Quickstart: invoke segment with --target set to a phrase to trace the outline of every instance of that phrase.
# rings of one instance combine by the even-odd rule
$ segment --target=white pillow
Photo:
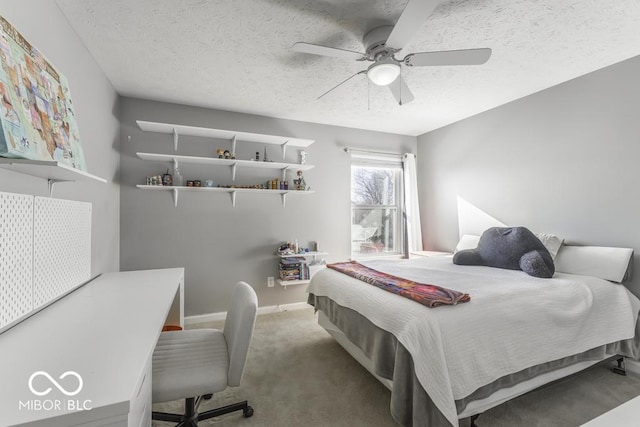
[[[609,281],[620,283],[630,278],[630,265],[633,254],[633,249],[627,248],[600,247],[590,246],[574,246],[564,245],[559,252],[556,264],[556,271],[565,273],[597,277]]]
[[[462,250],[469,249],[473,249],[477,248],[479,240],[480,240],[480,236],[474,235],[463,235],[455,248],[455,252]]]
[[[549,252],[551,256],[554,263],[556,262],[557,254],[564,242],[564,239],[561,239],[555,235],[543,233],[535,233],[536,237],[540,240]]]

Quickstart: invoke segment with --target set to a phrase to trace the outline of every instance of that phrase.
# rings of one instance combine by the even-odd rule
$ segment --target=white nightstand
[[[409,258],[422,257],[443,256],[447,255],[451,255],[453,254],[449,252],[433,251],[411,251],[410,254]]]

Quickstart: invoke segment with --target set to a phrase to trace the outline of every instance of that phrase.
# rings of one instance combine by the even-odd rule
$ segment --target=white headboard
[[[91,213],[92,207],[89,203],[0,192],[0,333],[27,317],[32,313],[58,299],[87,281],[91,278]]]

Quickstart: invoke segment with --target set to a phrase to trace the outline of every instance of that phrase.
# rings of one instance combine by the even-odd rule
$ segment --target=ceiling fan
[[[318,97],[319,99],[356,76],[366,74],[370,81],[379,86],[388,86],[399,105],[413,101],[414,97],[401,75],[401,67],[460,65],[480,65],[488,61],[492,52],[490,48],[486,48],[410,53],[400,59],[395,58],[395,54],[400,52],[423,23],[432,13],[438,4],[440,0],[410,0],[394,26],[383,26],[372,29],[364,36],[363,43],[366,53],[359,52],[302,42],[295,43],[292,48],[297,52],[362,61],[374,62],[368,68],[351,76]]]

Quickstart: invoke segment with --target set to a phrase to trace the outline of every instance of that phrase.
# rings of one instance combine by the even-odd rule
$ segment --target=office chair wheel
[[[249,418],[250,417],[254,414],[254,410],[251,406],[247,406],[243,411],[243,415],[245,418]]]

